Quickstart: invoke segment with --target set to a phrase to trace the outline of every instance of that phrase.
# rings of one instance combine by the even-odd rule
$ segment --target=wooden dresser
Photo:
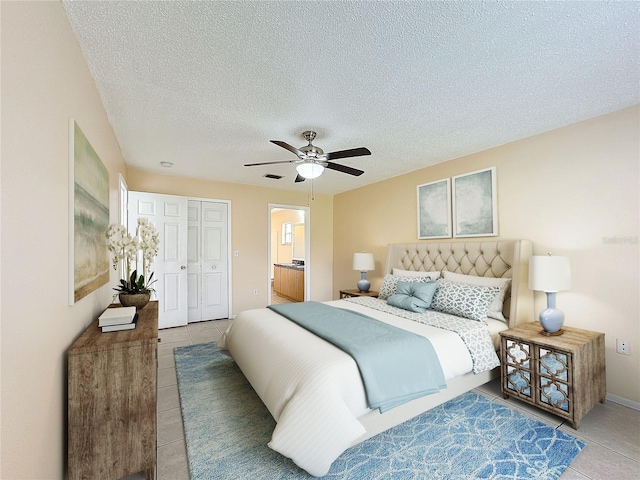
[[[145,470],[148,478],[153,480],[156,462],[158,303],[154,300],[138,311],[139,317],[136,329],[104,333],[99,329],[97,318],[68,350],[68,449],[69,479],[113,480]]]

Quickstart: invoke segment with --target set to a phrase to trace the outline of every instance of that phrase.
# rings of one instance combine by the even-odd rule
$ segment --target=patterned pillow
[[[510,278],[479,277],[479,276],[459,274],[446,271],[443,274],[443,279],[451,281],[486,286],[495,286],[500,287],[500,291],[493,300],[489,307],[487,315],[489,317],[505,322],[507,321],[503,314],[503,306],[506,294],[511,282]]]
[[[407,282],[411,282],[428,283],[429,277],[425,276],[415,277],[405,277],[397,276],[386,274],[383,279],[382,285],[381,285],[378,297],[379,299],[386,300],[392,295],[396,293],[397,285],[398,281]]]
[[[490,287],[440,280],[430,308],[442,312],[486,323],[487,319],[487,314],[489,306],[500,290],[500,287]]]

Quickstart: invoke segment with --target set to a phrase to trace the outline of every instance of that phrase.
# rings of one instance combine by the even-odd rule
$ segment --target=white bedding
[[[257,309],[243,312],[234,320],[219,342],[218,347],[229,352],[277,422],[269,447],[290,458],[299,466],[314,476],[322,476],[327,473],[332,462],[357,439],[365,433],[365,429],[357,419],[369,411],[360,375],[356,363],[348,354],[269,309]],[[327,304],[360,312],[385,322],[429,338],[438,356],[446,379],[472,372],[472,359],[464,343],[456,333],[429,326],[342,300],[338,300]],[[495,321],[489,329],[498,330],[507,328],[504,323]]]

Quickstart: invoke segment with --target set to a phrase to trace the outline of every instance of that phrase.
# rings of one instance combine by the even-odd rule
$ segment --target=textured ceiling
[[[325,2],[290,1],[170,2],[64,1],[64,5],[128,165],[151,172],[306,191],[310,182],[294,184],[295,169],[292,164],[243,168],[243,163],[297,159],[293,154],[269,142],[272,138],[300,147],[306,144],[301,132],[311,129],[319,133],[313,143],[327,152],[365,146],[373,155],[337,161],[366,171],[360,178],[329,170],[313,182],[316,193],[341,192],[640,103],[640,6],[639,2],[470,2]],[[285,176],[280,181],[263,178],[266,172]],[[159,162],[172,162],[174,168],[164,169]]]

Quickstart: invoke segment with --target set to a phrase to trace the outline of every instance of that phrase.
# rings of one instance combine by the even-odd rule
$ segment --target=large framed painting
[[[498,226],[496,176],[495,166],[487,169],[452,177],[452,184],[454,237],[465,237],[498,236]]]
[[[72,305],[109,281],[109,261],[105,235],[109,222],[109,173],[75,120],[70,120],[69,127],[69,213],[69,278],[69,303]]]
[[[417,186],[418,235],[419,239],[451,238],[451,201],[450,178],[446,179],[437,181]]]

